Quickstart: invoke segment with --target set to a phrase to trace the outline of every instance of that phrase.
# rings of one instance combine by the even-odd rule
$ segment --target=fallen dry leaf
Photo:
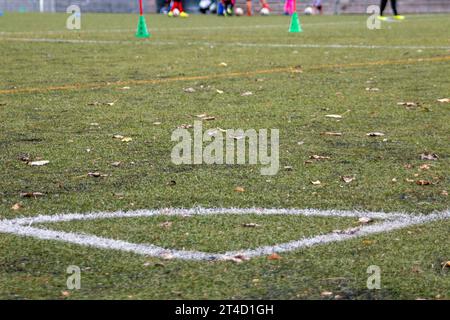
[[[310,159],[319,161],[322,160],[327,160],[332,159],[328,156],[314,155],[313,155],[308,158]]]
[[[380,91],[380,89],[375,87],[368,87],[364,90],[372,92],[376,92]]]
[[[448,196],[448,191],[444,190],[441,192],[441,195],[446,196]]]
[[[437,99],[438,102],[445,103],[450,103],[450,98],[444,98],[440,99]]]
[[[120,140],[124,138],[124,136],[120,135],[113,135],[113,139],[120,139]]]
[[[366,240],[368,239],[364,240],[361,242],[365,245],[369,245],[373,244],[374,241],[370,240]]]
[[[342,133],[338,132],[322,132],[321,135],[332,136],[342,136]]]
[[[321,183],[321,181],[317,180],[316,181],[312,181],[310,182],[314,185],[320,185]]]
[[[187,124],[183,124],[177,127],[179,129],[188,129],[193,128],[193,125]]]
[[[329,114],[327,115],[324,116],[328,118],[338,119],[342,119],[342,115],[332,114]]]
[[[168,229],[169,228],[173,225],[173,222],[169,221],[164,222],[159,224],[160,227]]]
[[[374,221],[372,220],[374,219],[367,217],[362,217],[358,219],[358,222],[361,224],[368,224]]]
[[[130,142],[134,140],[130,137],[125,137],[120,140],[123,142]]]
[[[14,204],[11,208],[13,211],[17,211],[21,209],[22,207],[23,206],[19,203]]]
[[[249,96],[253,95],[253,93],[249,91],[242,93],[241,96]]]
[[[352,182],[355,178],[355,176],[352,176],[348,175],[346,176],[342,176],[341,178],[345,183],[349,183]]]
[[[424,164],[420,166],[419,169],[422,170],[429,170],[430,169],[430,165],[428,164]]]
[[[208,121],[215,120],[215,117],[214,116],[210,116],[206,114],[198,114],[200,115],[196,115],[196,117],[202,119],[200,120]]]
[[[224,92],[224,91],[217,89],[216,88],[216,93],[221,94],[225,93]]]
[[[96,178],[103,177],[108,177],[108,175],[106,174],[102,174],[99,172],[88,172],[88,174],[86,174],[90,177],[94,177]]]
[[[445,267],[446,268],[450,268],[450,261],[445,261],[441,263],[441,264],[444,270]]]
[[[223,67],[227,67],[228,66],[227,63],[223,62],[222,61],[219,65]]]
[[[21,198],[22,197],[29,198],[35,198],[44,196],[44,194],[40,192],[24,192],[20,193]]]
[[[418,185],[423,185],[421,186],[426,185],[432,185],[432,182],[427,180],[417,180],[416,183]]]
[[[61,295],[65,297],[69,297],[71,293],[68,291],[63,291],[62,290]]]
[[[235,188],[234,191],[237,192],[245,192],[245,189],[243,187],[239,187],[239,186]]]
[[[293,167],[291,166],[284,166],[284,170],[287,171],[293,171]]]
[[[250,228],[255,228],[260,227],[260,225],[255,223],[246,223],[242,224],[243,227]]]
[[[40,161],[33,161],[28,163],[28,165],[33,166],[44,166],[50,163],[48,162],[50,161],[44,160]]]
[[[398,102],[397,105],[404,106],[407,108],[414,108],[418,106],[418,104],[414,102]]]
[[[238,255],[232,256],[226,256],[222,258],[221,259],[221,260],[226,261],[231,261],[239,264],[240,263],[244,262],[249,260],[249,258],[243,255],[239,254]]]
[[[276,253],[272,253],[272,254],[268,256],[268,260],[278,260],[282,259],[281,256]]]
[[[422,153],[420,157],[422,161],[423,160],[430,160],[434,161],[439,159],[439,156],[437,154],[433,153]]]
[[[122,162],[121,161],[117,161],[110,164],[114,167],[118,167],[121,166]]]
[[[386,134],[379,132],[369,132],[371,133],[367,133],[366,135],[372,137],[383,136]]]
[[[325,292],[321,292],[321,296],[324,297],[329,297],[333,295],[333,292],[329,291],[323,291]]]
[[[188,88],[184,88],[184,90],[183,88],[184,92],[189,93],[194,93],[196,90],[194,88],[190,87]]]

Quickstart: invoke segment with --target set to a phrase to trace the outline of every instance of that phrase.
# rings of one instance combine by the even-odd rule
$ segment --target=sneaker
[[[180,17],[186,18],[189,17],[189,13],[188,15],[187,13],[183,11],[183,12],[180,13]]]
[[[395,14],[394,19],[399,20],[404,20],[405,18],[405,16],[400,15],[396,15]]]

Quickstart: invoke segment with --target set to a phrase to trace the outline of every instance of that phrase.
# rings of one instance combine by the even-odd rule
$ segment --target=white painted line
[[[143,45],[166,46],[180,45],[197,46],[215,46],[261,48],[307,48],[312,49],[316,48],[335,49],[389,49],[416,50],[420,49],[425,50],[450,50],[450,46],[436,46],[414,45],[372,45],[338,44],[311,44],[263,43],[229,42],[214,42],[192,41],[183,42],[175,41],[150,41],[110,40],[69,39],[47,38],[28,38],[0,37],[0,41],[23,42],[54,43],[83,44],[127,45]]]
[[[105,212],[81,214],[42,215],[35,217],[6,220],[0,220],[0,233],[5,233],[36,238],[44,240],[53,240],[97,248],[124,251],[144,255],[159,257],[169,257],[188,260],[225,260],[240,255],[250,258],[273,253],[291,251],[316,245],[342,241],[358,237],[381,233],[435,221],[450,219],[450,211],[446,211],[427,215],[410,215],[402,213],[367,212],[330,210],[298,209],[275,209],[253,208],[244,209],[234,208],[194,208],[190,209],[165,209],[143,210],[128,212]],[[146,244],[137,244],[124,241],[104,238],[86,234],[66,232],[33,227],[32,224],[101,219],[147,217],[159,215],[216,215],[219,214],[240,214],[279,215],[296,215],[326,217],[369,217],[383,220],[383,222],[366,225],[356,229],[349,229],[342,232],[315,236],[272,246],[265,246],[254,249],[246,249],[221,253],[211,253],[195,251],[170,249]]]
[[[151,23],[149,29],[152,32],[158,31],[162,32],[179,31],[201,31],[238,29],[242,29],[246,30],[251,29],[287,28],[288,24],[276,24],[254,25],[234,25],[212,26],[184,27],[152,28]],[[96,33],[100,34],[107,33],[134,33],[136,29],[84,29],[76,31],[60,30],[36,31],[4,31],[0,32],[0,35],[30,35],[37,34],[52,35],[69,34],[74,33],[78,34],[87,33]],[[319,26],[340,25],[347,25],[358,24],[365,25],[365,19],[360,21],[322,22],[308,22],[307,26],[311,25],[315,27]]]

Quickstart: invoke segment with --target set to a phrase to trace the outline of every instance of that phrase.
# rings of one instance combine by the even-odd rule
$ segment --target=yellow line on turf
[[[278,68],[250,71],[224,73],[220,74],[212,74],[200,76],[191,76],[173,77],[161,79],[135,80],[118,81],[114,82],[78,83],[56,86],[28,88],[19,88],[0,90],[0,95],[24,93],[42,93],[56,91],[61,91],[87,89],[98,89],[106,87],[137,85],[144,85],[159,84],[183,81],[208,80],[222,78],[229,78],[246,77],[265,74],[287,73],[299,71],[294,67],[283,67]],[[340,64],[328,64],[315,66],[303,69],[304,71],[313,70],[318,70],[344,68],[365,67],[385,65],[403,65],[414,64],[424,62],[431,62],[450,61],[450,56],[437,56],[437,57],[410,59],[384,60],[363,62]]]

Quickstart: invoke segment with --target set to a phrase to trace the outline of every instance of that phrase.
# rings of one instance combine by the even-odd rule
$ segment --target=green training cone
[[[298,33],[303,31],[301,27],[297,12],[294,12],[292,15],[291,21],[289,29],[289,32],[294,33]]]
[[[139,21],[137,29],[136,36],[138,38],[149,38],[150,36],[150,32],[149,34],[147,26],[146,24],[145,17],[141,15],[139,18]]]

